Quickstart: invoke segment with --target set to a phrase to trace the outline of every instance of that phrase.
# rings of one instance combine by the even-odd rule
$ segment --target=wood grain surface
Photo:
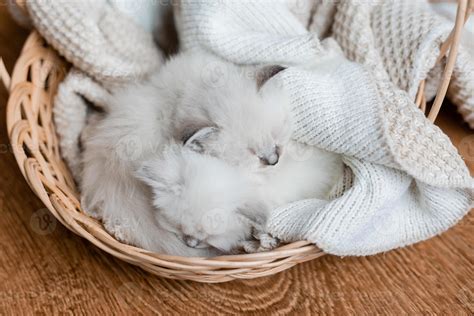
[[[455,227],[442,235],[417,245],[366,258],[341,258],[330,256],[300,265],[274,276],[248,281],[236,281],[224,284],[210,285],[158,278],[111,257],[65,229],[45,212],[43,205],[33,194],[22,177],[9,147],[5,124],[6,91],[1,87],[0,92],[0,247],[0,315],[34,314],[43,315],[66,314],[207,314],[245,313],[252,314],[332,314],[336,315],[415,314],[474,315],[473,218],[471,213]],[[0,4],[0,52],[10,72],[28,33],[16,26],[7,14],[4,0]],[[474,167],[474,134],[462,125],[459,117],[450,105],[446,105],[438,124],[448,133],[465,157],[472,171]]]

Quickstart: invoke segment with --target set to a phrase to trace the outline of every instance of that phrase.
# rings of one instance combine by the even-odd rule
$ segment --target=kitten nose
[[[184,241],[188,247],[195,248],[199,245],[200,241],[198,239],[191,237],[193,236],[186,235],[183,237]]]
[[[273,166],[277,164],[279,160],[279,155],[277,151],[275,151],[275,152],[266,157],[264,157],[261,159],[262,161],[265,165],[269,165]]]
[[[278,163],[279,159],[279,154],[276,152],[272,154],[268,157],[267,162],[268,160],[268,165],[276,165]]]

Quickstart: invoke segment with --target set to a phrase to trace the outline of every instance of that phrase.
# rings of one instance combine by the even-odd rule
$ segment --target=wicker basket
[[[7,128],[14,154],[22,173],[32,189],[57,219],[70,230],[112,255],[157,275],[169,278],[192,280],[202,282],[222,282],[238,279],[250,279],[274,274],[289,268],[297,264],[323,256],[323,252],[307,241],[295,242],[266,253],[225,256],[210,258],[191,258],[165,255],[154,253],[118,242],[104,228],[100,222],[83,213],[72,177],[61,157],[52,116],[53,99],[59,85],[70,67],[34,30],[26,42],[14,69],[11,80],[0,61],[0,74],[10,93],[7,108]],[[473,0],[460,0],[456,24],[452,33],[442,47],[440,61],[449,50],[447,64],[437,96],[427,117],[434,122],[439,111],[446,93],[454,65],[462,28],[472,8]],[[425,111],[426,101],[424,94],[424,83],[422,83],[415,103]]]

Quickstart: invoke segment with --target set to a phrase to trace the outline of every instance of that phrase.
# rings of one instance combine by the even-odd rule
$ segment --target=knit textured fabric
[[[440,52],[439,47],[447,38],[453,27],[453,23],[435,13],[426,1],[404,1],[363,2],[353,1],[346,1],[339,4],[336,10],[332,32],[349,58],[358,62],[369,64],[374,67],[382,67],[394,84],[408,92],[411,98],[415,98],[419,84],[423,79],[427,80],[432,91],[427,93],[429,99],[435,96],[435,92],[440,80],[443,67],[434,67]],[[466,36],[460,48],[459,56],[452,77],[452,82],[448,90],[448,98],[457,106],[465,121],[473,128],[474,110],[473,95],[474,78],[472,70],[474,66],[474,58],[468,58],[469,54],[470,41],[474,41],[474,37],[470,34]]]
[[[337,1],[315,0],[313,10],[313,14],[307,22],[309,25],[308,29],[310,32],[318,34],[319,38],[323,38],[328,37],[331,31],[335,13],[336,13],[336,9]]]
[[[456,74],[453,78],[448,91],[448,97],[452,102],[458,106],[458,110],[465,120],[469,125],[471,129],[474,129],[474,56],[474,51],[470,54],[462,50],[459,54],[457,62],[455,66],[454,73]],[[472,40],[474,41],[474,36]]]
[[[460,51],[454,71],[454,76],[451,82],[448,92],[448,97],[452,102],[458,106],[459,111],[471,128],[474,129],[474,59],[474,18],[471,17],[466,23],[462,38],[463,49]],[[454,22],[456,17],[456,3],[439,3],[437,4],[433,4],[434,9],[442,16],[446,17],[449,21]]]
[[[68,74],[59,87],[55,100],[55,106],[53,107],[54,119],[56,130],[59,137],[59,145],[62,155],[69,167],[74,178],[79,181],[82,168],[81,163],[80,136],[87,122],[88,104],[92,104],[103,109],[106,108],[109,96],[107,89],[77,69],[73,68]]]
[[[188,50],[201,49],[212,52],[236,64],[281,64],[289,67],[272,78],[289,92],[292,107],[293,137],[298,141],[344,155],[347,168],[344,178],[330,201],[310,199],[283,206],[273,212],[268,225],[269,232],[282,240],[291,241],[304,239],[312,241],[326,252],[339,255],[369,255],[408,245],[435,236],[452,226],[468,212],[473,200],[472,186],[473,181],[466,166],[447,136],[437,127],[428,121],[413,101],[416,82],[426,77],[434,63],[431,59],[417,60],[425,57],[429,48],[435,47],[444,34],[444,26],[431,21],[430,27],[411,25],[413,32],[420,32],[421,43],[415,43],[418,35],[384,29],[377,32],[371,31],[373,26],[391,28],[404,25],[392,21],[379,25],[373,15],[382,15],[388,20],[406,9],[408,0],[398,8],[390,7],[363,4],[359,1],[343,1],[338,3],[334,18],[333,34],[345,54],[341,56],[329,39],[322,43],[301,24],[300,19],[291,12],[284,1],[261,1],[257,3],[222,1],[218,3],[203,0],[180,3],[179,28],[183,47]],[[395,42],[399,45],[406,42],[414,56],[405,64],[401,63],[404,55],[384,60],[391,54],[401,53],[401,48],[395,47],[380,49],[377,45],[393,45],[382,36],[408,36]],[[420,5],[418,14],[427,14]],[[401,66],[398,72],[391,68]]]
[[[26,2],[29,13],[35,27],[48,42],[62,55],[77,68],[99,81],[110,82],[125,82],[142,78],[157,68],[162,62],[161,52],[155,46],[151,33],[147,32],[128,17],[105,0],[83,1],[53,1],[31,0]]]
[[[283,0],[274,1],[274,6],[269,5],[269,1],[246,1],[244,5],[231,4],[226,1],[215,2],[198,0],[189,2],[184,1],[179,5],[178,28],[180,35],[180,47],[184,50],[203,48],[225,57],[229,61],[240,64],[277,63],[288,66],[312,61],[313,56],[320,51],[321,45],[316,34],[309,34],[305,27],[294,16],[291,20],[286,18],[290,13],[287,5]],[[263,10],[267,10],[267,17],[259,16]],[[295,39],[295,33],[301,36]],[[241,19],[244,15],[247,19]]]
[[[439,46],[446,39],[453,28],[457,5],[455,3],[431,4],[424,0],[414,1],[339,1],[314,0],[311,16],[303,15],[299,9],[305,8],[305,0],[299,3],[289,2],[293,7],[291,11],[306,19],[302,21],[304,25],[309,22],[309,31],[318,34],[319,38],[324,38],[330,35],[336,38],[349,58],[358,62],[373,63],[373,67],[382,67],[396,85],[409,93],[410,97],[415,98],[420,81],[427,78],[426,95],[428,100],[432,100],[436,94],[444,64],[435,67],[436,60],[440,53]],[[455,104],[466,122],[474,129],[474,76],[472,75],[474,67],[474,35],[473,22],[468,23],[461,42],[460,52],[448,91],[448,99]],[[385,72],[378,72],[383,76]]]

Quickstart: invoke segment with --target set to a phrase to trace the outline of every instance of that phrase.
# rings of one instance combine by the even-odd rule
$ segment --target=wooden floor
[[[454,228],[441,236],[414,246],[367,258],[341,258],[330,256],[300,265],[275,276],[249,281],[238,281],[215,285],[167,280],[153,276],[106,254],[59,225],[53,226],[46,235],[37,229],[37,221],[44,211],[42,203],[33,195],[20,173],[8,144],[4,116],[7,99],[6,91],[1,87],[0,92],[0,230],[0,314],[34,314],[48,315],[61,313],[80,314],[110,314],[231,313],[244,312],[252,314],[283,313],[356,315],[375,314],[433,314],[474,315],[473,218],[472,213]],[[10,72],[28,32],[18,28],[7,15],[4,5],[0,5],[0,52]],[[474,134],[460,124],[460,119],[453,110],[444,110],[439,123],[465,155],[474,171]]]

